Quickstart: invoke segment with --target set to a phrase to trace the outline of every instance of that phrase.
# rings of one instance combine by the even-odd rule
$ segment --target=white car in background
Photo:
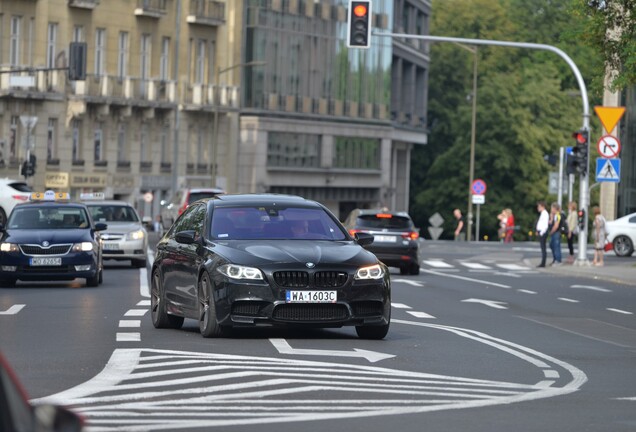
[[[608,232],[608,239],[612,244],[616,255],[622,257],[630,257],[634,252],[634,247],[636,244],[636,213],[627,215],[613,221],[608,221],[606,225]]]
[[[32,191],[31,187],[24,182],[19,180],[15,180],[7,178],[0,178],[0,224],[5,226],[8,217],[16,204],[28,201]]]

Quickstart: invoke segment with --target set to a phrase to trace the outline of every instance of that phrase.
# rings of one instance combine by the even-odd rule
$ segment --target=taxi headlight
[[[18,252],[19,250],[18,246],[17,244],[9,243],[1,243],[0,246],[0,251],[5,252]]]
[[[221,274],[230,278],[237,279],[263,280],[263,276],[260,270],[256,268],[249,267],[231,264],[226,264],[219,267],[218,270]]]
[[[384,271],[380,265],[376,264],[371,266],[363,267],[359,268],[356,272],[354,278],[357,280],[380,279],[384,276]]]
[[[126,236],[126,240],[140,240],[144,238],[144,231],[142,230],[135,230],[137,231],[129,232]]]
[[[83,242],[81,243],[77,243],[73,245],[73,251],[76,252],[88,252],[93,250],[93,244],[90,242]]]

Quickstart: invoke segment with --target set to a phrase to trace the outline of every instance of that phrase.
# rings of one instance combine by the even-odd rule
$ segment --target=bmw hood
[[[211,249],[215,253],[235,264],[255,266],[300,264],[305,267],[308,263],[314,264],[316,268],[320,268],[322,263],[332,266],[336,264],[359,266],[371,265],[378,263],[377,257],[354,242],[340,241],[292,240],[248,241],[234,241],[217,241]]]
[[[57,230],[8,230],[7,234],[3,240],[5,242],[20,244],[37,244],[42,245],[46,240],[50,245],[57,244],[61,244],[78,243],[84,241],[92,241],[89,229],[61,229]]]

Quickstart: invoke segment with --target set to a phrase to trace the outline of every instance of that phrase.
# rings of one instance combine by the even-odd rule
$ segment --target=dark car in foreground
[[[185,318],[198,320],[201,334],[205,337],[221,336],[233,327],[256,326],[332,327],[355,326],[358,336],[370,339],[383,339],[389,330],[390,318],[390,279],[387,267],[363,247],[374,241],[371,235],[361,233],[352,238],[333,215],[322,204],[294,196],[269,194],[222,195],[191,204],[159,242],[152,270],[151,291],[151,317],[156,328],[180,328]]]
[[[351,235],[362,232],[372,234],[375,240],[367,249],[374,253],[387,266],[399,268],[401,274],[419,275],[420,269],[419,233],[407,212],[391,212],[384,209],[356,209],[350,213],[344,223],[345,227]]]
[[[49,191],[45,194],[33,192],[31,201],[16,205],[9,218],[6,226],[0,226],[0,286],[10,287],[15,285],[17,280],[30,281],[57,281],[72,280],[76,278],[85,278],[88,286],[97,286],[102,282],[103,274],[102,247],[99,232],[107,228],[106,224],[93,222],[85,205],[68,201],[68,194],[57,194]]]

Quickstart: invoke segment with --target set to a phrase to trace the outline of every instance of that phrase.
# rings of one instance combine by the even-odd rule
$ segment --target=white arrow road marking
[[[5,311],[0,311],[0,315],[14,315],[21,311],[26,305],[22,304],[15,304],[17,305],[13,305],[10,307]]]
[[[609,311],[615,312],[628,315],[632,315],[633,313],[628,311],[612,308],[607,308],[608,312]]]
[[[499,301],[487,300],[471,298],[469,299],[465,299],[461,302],[478,303],[483,304],[490,307],[498,309],[507,309],[507,307],[503,305],[507,304],[507,303]]]
[[[417,318],[424,318],[431,319],[435,319],[437,318],[433,316],[424,312],[414,311],[405,311],[409,314]]]
[[[584,289],[601,292],[604,292],[608,293],[613,291],[612,290],[604,288],[594,286],[582,285],[572,285],[571,288],[578,289]]]
[[[439,272],[431,270],[426,270],[422,269],[421,271],[425,273],[446,277],[458,279],[468,281],[475,283],[498,287],[507,289],[511,288],[510,286],[496,283],[477,279],[470,278],[462,276]]]
[[[405,279],[392,279],[392,282],[396,282],[409,284],[409,285],[421,287],[424,286],[423,283],[411,280]]]
[[[295,349],[290,346],[285,339],[279,338],[269,338],[270,341],[281,354],[302,355],[325,356],[364,358],[371,362],[375,362],[386,359],[396,357],[394,355],[371,351],[354,348],[354,351],[325,350],[315,349]]]

